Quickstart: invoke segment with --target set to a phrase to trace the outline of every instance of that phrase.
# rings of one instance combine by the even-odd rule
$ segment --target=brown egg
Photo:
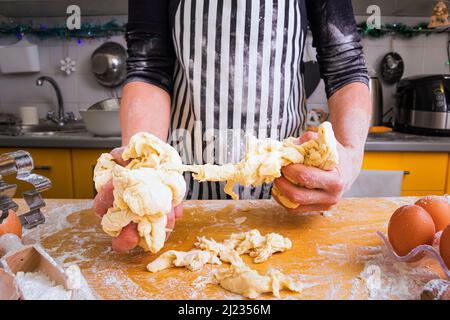
[[[440,254],[444,261],[447,267],[450,269],[450,225],[448,225],[446,229],[443,232],[440,239],[439,250],[440,250]]]
[[[388,231],[388,238],[395,251],[399,256],[403,256],[407,254],[416,247],[423,244],[432,245],[435,233],[435,225],[430,215],[421,207],[414,205],[406,205],[397,209],[392,216],[389,222]]]
[[[9,213],[7,218],[3,220],[3,221],[0,225],[0,236],[4,234],[11,233],[15,234],[20,237],[22,236],[22,225],[20,221],[20,220],[15,212],[9,209]]]
[[[428,196],[422,198],[418,200],[415,204],[425,209],[429,213],[433,220],[436,228],[436,233],[446,228],[450,223],[450,204],[447,199],[443,197],[435,196]]]

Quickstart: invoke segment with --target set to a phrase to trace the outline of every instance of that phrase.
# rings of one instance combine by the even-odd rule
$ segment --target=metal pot
[[[383,99],[382,88],[381,83],[377,75],[373,73],[374,74],[370,74],[369,87],[371,96],[372,110],[372,119],[370,125],[373,126],[383,126]]]
[[[127,56],[126,49],[118,43],[112,42],[106,42],[94,51],[91,57],[91,67],[95,77],[100,84],[107,87],[117,87],[126,79],[126,60]]]

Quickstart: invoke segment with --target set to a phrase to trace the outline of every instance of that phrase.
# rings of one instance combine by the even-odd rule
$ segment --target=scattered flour
[[[70,300],[71,296],[71,292],[67,290],[61,285],[57,285],[45,274],[41,272],[18,272],[16,275],[16,279],[17,285],[24,299],[29,300]]]
[[[324,211],[320,214],[324,217],[329,217],[333,216],[332,212],[330,211]]]
[[[450,287],[450,282],[440,279],[433,279],[425,285],[424,289],[424,293],[422,295],[422,299],[434,299],[432,300],[441,299],[445,299],[444,295],[446,294],[446,290]]]
[[[365,266],[359,277],[365,287],[369,299],[376,300],[390,300],[394,299],[407,300],[415,300],[419,299],[426,283],[436,277],[429,270],[407,263],[399,262],[393,259],[384,252],[372,257],[373,258],[365,262]]]

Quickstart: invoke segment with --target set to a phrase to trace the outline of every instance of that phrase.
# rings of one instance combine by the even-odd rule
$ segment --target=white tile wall
[[[411,39],[404,39],[397,37],[385,37],[377,39],[363,38],[362,43],[368,68],[377,71],[384,55],[393,50],[399,53],[404,60],[405,66],[405,71],[404,76],[420,75],[423,74],[449,73],[450,69],[447,63],[448,59],[447,52],[447,44],[449,37],[446,33],[417,36]],[[308,109],[319,108],[327,110],[323,81],[321,81],[320,85],[308,100]],[[389,110],[395,103],[394,95],[395,91],[395,85],[389,85],[382,82],[383,88],[384,111]],[[401,22],[410,25],[414,25],[420,22],[428,21],[429,17],[382,17],[382,23],[388,23]],[[357,17],[357,21],[361,21],[364,17]],[[311,43],[311,40],[307,40],[307,45]]]
[[[57,99],[53,89],[47,82],[41,87],[35,85],[36,79],[42,75],[48,75],[55,79],[60,87],[63,95],[66,110],[77,113],[80,109],[85,109],[97,101],[120,94],[121,88],[117,88],[117,93],[98,84],[90,71],[90,56],[96,48],[106,41],[114,41],[126,45],[123,36],[115,36],[109,39],[85,40],[79,46],[75,40],[69,41],[57,39],[40,39],[30,36],[29,41],[38,45],[41,69],[39,73],[16,75],[5,75],[0,73],[0,111],[17,113],[21,106],[29,105],[38,106],[40,118],[45,118],[47,111],[56,110],[57,106]],[[76,72],[68,76],[60,71],[60,60],[69,57],[76,61]],[[0,45],[7,45],[17,41],[15,37],[0,39]],[[51,25],[56,21],[61,22],[56,18],[47,18],[39,21]],[[110,21],[112,17],[91,17],[96,22]],[[120,16],[118,20],[127,20]]]
[[[20,106],[29,105],[35,105],[39,107],[41,117],[45,116],[46,112],[55,108],[56,98],[52,89],[47,83],[42,87],[35,86],[35,79],[41,75],[50,75],[58,81],[62,91],[67,109],[73,111],[83,109],[100,100],[119,94],[121,89],[115,92],[98,84],[90,71],[90,57],[92,53],[104,40],[86,40],[80,46],[74,41],[69,42],[55,39],[40,40],[31,38],[31,41],[39,45],[41,69],[40,73],[25,75],[0,75],[0,111],[7,112],[17,112]],[[362,42],[368,67],[377,70],[383,56],[392,50],[391,46],[402,56],[405,62],[405,76],[428,73],[449,73],[449,67],[447,63],[447,34],[435,34],[428,36],[421,36],[407,40],[397,38],[393,40],[389,37],[378,39],[365,38]],[[309,108],[326,108],[326,98],[323,81],[307,102]],[[73,58],[77,64],[77,71],[68,77],[59,71],[59,61],[67,56]],[[382,23],[393,22],[400,22],[411,24],[425,21],[429,18],[413,17],[383,17]],[[395,86],[383,84],[385,110],[393,106]],[[305,59],[310,60],[315,58],[315,51],[311,46],[311,37],[306,40],[308,47],[305,52]],[[110,21],[112,17],[92,17],[93,21],[98,22]],[[15,38],[6,39],[1,37],[0,45],[14,43]],[[123,37],[114,37],[110,40],[125,44]],[[56,18],[50,18],[38,22],[52,24]],[[119,21],[125,21],[127,17],[117,17]],[[361,21],[364,17],[358,17],[357,21]]]

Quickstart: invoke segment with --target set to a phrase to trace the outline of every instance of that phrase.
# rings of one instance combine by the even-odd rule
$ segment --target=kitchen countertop
[[[121,139],[118,137],[97,137],[87,132],[85,133],[58,134],[51,136],[35,136],[31,135],[17,136],[0,136],[0,147],[11,147],[24,148],[29,147],[66,148],[113,148],[121,145]],[[437,137],[413,135],[396,132],[387,132],[389,133],[375,134],[370,134],[365,147],[365,151],[398,151],[421,152],[450,152],[450,137]]]
[[[242,298],[208,282],[217,267],[209,265],[195,273],[182,268],[174,268],[155,273],[149,273],[145,266],[166,250],[190,250],[199,235],[221,241],[232,233],[258,229],[262,234],[277,232],[291,239],[294,247],[286,252],[273,255],[268,261],[260,264],[253,264],[248,256],[242,256],[250,266],[263,274],[270,268],[279,269],[302,283],[304,290],[301,294],[285,291],[281,291],[281,298],[288,299],[418,299],[423,286],[432,278],[444,275],[436,261],[427,257],[411,265],[395,261],[387,253],[376,231],[385,232],[390,215],[401,205],[413,203],[416,198],[367,198],[363,199],[344,199],[327,214],[291,215],[272,200],[222,201],[185,201],[184,206],[184,215],[177,223],[173,232],[160,253],[152,254],[136,249],[127,254],[118,254],[110,251],[111,238],[102,232],[99,219],[91,210],[92,200],[46,200],[47,205],[43,210],[47,221],[35,229],[25,230],[24,244],[40,243],[50,255],[65,267],[74,263],[78,264],[92,289],[103,299],[219,299]],[[380,288],[372,285],[376,271],[383,284]],[[24,202],[19,200],[19,213],[24,211]],[[261,298],[273,298],[269,294]]]

